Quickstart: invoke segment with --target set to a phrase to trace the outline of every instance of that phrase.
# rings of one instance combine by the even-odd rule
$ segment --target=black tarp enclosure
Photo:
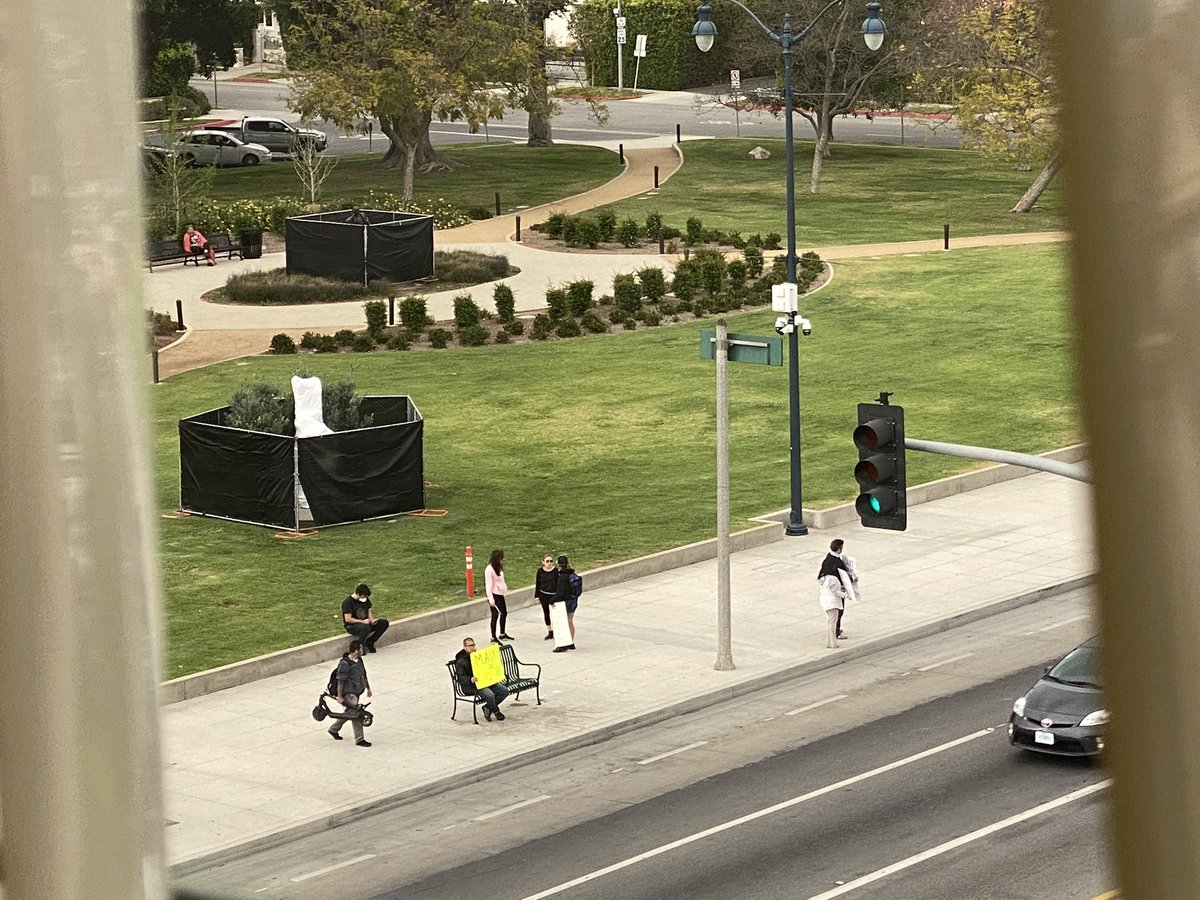
[[[431,216],[389,211],[353,209],[289,217],[285,225],[287,274],[305,274],[362,283],[377,280],[401,282],[430,277],[434,274],[433,220]]]
[[[419,510],[425,507],[423,467],[423,418],[408,396],[363,397],[360,410],[375,417],[373,427],[301,439],[228,427],[224,422],[228,406],[180,420],[180,509],[195,514],[293,530],[306,526],[332,526]],[[309,509],[300,508],[296,490],[298,478]]]

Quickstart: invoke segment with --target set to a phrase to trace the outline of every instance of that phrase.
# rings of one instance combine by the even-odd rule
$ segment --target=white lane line
[[[994,728],[986,728],[940,745],[835,783],[665,844],[524,898],[524,900],[539,900],[562,893],[570,889],[711,836],[737,827],[786,809],[935,755],[975,740],[995,733]]]
[[[1026,634],[1029,635],[1041,633],[1049,631],[1090,618],[1089,614],[1081,614],[1037,629]]]
[[[785,715],[792,716],[847,698],[847,694],[841,694],[824,699],[790,711],[786,712]]]
[[[707,741],[699,741],[652,757],[644,760],[638,761],[637,765],[646,765],[667,758],[671,756],[691,750],[707,744]]]
[[[477,817],[472,820],[478,822],[485,821],[531,805],[550,799],[550,795],[542,795],[537,797],[514,804],[504,808],[493,811]]]
[[[1106,779],[1062,796],[1050,801],[937,846],[868,874],[829,891],[816,895],[808,900],[831,900],[905,869],[987,836],[1108,788],[1112,783],[1112,779]]]
[[[973,652],[970,652],[935,662],[922,667],[918,667],[917,671],[922,672],[926,672],[944,665],[962,660],[973,656]]]
[[[375,857],[375,854],[364,854],[364,855],[309,873],[289,879],[293,883],[298,883],[330,873],[360,862],[368,860]]]

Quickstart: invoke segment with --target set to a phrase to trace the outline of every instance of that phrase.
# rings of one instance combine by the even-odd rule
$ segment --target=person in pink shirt
[[[217,264],[214,250],[203,234],[196,230],[192,224],[188,224],[182,239],[184,252],[196,255],[203,255],[207,257],[209,267]]]
[[[506,603],[507,588],[503,573],[504,550],[496,549],[491,552],[489,561],[485,569],[485,590],[491,613],[491,638],[493,643],[497,643],[501,640],[514,640],[506,631],[507,610]]]

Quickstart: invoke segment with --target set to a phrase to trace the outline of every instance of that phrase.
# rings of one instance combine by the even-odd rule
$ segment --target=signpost
[[[623,48],[626,42],[626,18],[621,14],[620,0],[618,0],[614,13],[616,24],[616,35],[618,58],[617,63],[618,89],[623,91]]]
[[[737,137],[740,137],[740,105],[739,101],[740,83],[740,70],[736,69],[730,71],[730,80],[733,97],[733,101],[735,113],[735,124]]]
[[[635,70],[635,76],[633,88],[636,92],[640,70],[640,60],[646,56],[647,35],[643,34],[638,34],[635,41],[634,55],[637,59]]]
[[[715,330],[701,331],[700,349],[701,359],[716,359],[717,374],[717,500],[718,618],[718,652],[714,670],[725,671],[734,669],[731,650],[729,518],[728,382],[727,365],[729,360],[754,364],[783,366],[783,338],[728,333],[725,319],[718,319]]]

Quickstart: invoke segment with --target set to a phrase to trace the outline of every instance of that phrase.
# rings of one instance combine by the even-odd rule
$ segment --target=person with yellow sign
[[[483,698],[483,710],[485,719],[489,721],[494,717],[501,722],[506,718],[498,707],[510,693],[503,683],[504,674],[499,645],[494,644],[482,650],[477,650],[474,640],[469,637],[463,640],[463,649],[456,654],[454,661],[455,675],[463,692],[470,695],[477,695]]]

